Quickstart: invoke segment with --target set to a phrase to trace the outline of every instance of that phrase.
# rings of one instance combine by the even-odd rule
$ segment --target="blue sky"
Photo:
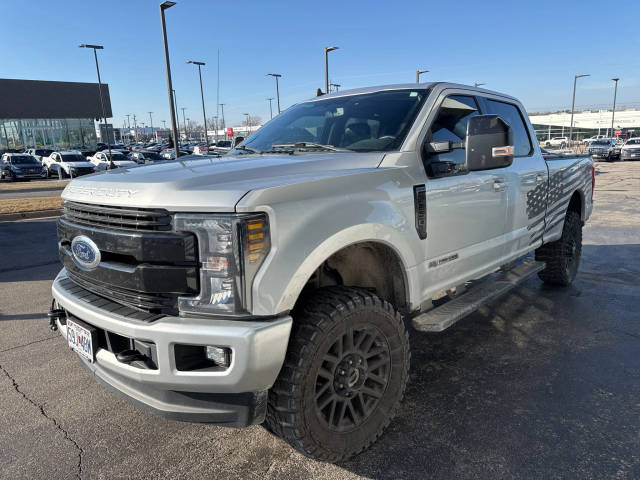
[[[216,113],[216,51],[220,50],[220,102],[225,104],[226,124],[238,124],[246,112],[269,119],[268,97],[275,96],[274,80],[265,73],[280,72],[282,108],[315,95],[315,90],[323,85],[323,47],[337,44],[341,49],[330,54],[331,81],[347,88],[414,81],[416,68],[431,70],[422,79],[465,83],[484,82],[488,88],[518,96],[530,111],[569,107],[574,73],[589,73],[593,76],[579,80],[576,105],[604,107],[612,102],[612,77],[620,77],[618,103],[640,105],[640,67],[639,2],[571,1],[464,1],[452,2],[351,0],[343,2],[178,0],[178,4],[166,12],[174,86],[179,107],[186,107],[187,118],[202,119],[196,67],[184,63],[189,59],[205,61],[203,76],[208,117]],[[0,77],[68,81],[97,81],[91,51],[77,48],[80,43],[104,44],[105,50],[99,52],[102,78],[110,87],[115,126],[121,126],[127,112],[148,123],[148,111],[153,111],[154,126],[169,118],[158,0],[101,1],[77,0],[0,0],[3,36]]]

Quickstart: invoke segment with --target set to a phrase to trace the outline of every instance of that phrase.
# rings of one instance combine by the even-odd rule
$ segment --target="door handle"
[[[501,180],[495,179],[493,185],[493,187],[494,191],[498,192],[503,191],[507,188],[506,187],[505,183]]]

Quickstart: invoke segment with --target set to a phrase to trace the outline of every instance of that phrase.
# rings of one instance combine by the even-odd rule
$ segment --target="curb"
[[[58,216],[61,214],[61,209],[52,209],[48,210],[44,210],[25,212],[12,213],[4,214],[0,214],[0,222],[14,221],[18,220],[29,219],[34,219]]]

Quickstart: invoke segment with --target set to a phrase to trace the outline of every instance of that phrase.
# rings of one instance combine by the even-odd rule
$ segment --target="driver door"
[[[505,168],[469,172],[466,167],[466,156],[464,145],[466,139],[468,118],[482,114],[477,100],[473,95],[449,93],[445,92],[427,133],[422,150],[422,157],[428,177],[426,184],[427,236],[425,243],[425,298],[430,298],[434,292],[452,287],[471,278],[477,277],[499,264],[504,255],[508,201]],[[434,152],[430,142],[451,141],[454,148],[450,151],[438,153]]]

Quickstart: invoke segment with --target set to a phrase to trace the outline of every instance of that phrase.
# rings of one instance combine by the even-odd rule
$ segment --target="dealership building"
[[[16,79],[0,79],[0,150],[5,149],[23,150],[27,148],[47,147],[60,150],[77,149],[94,149],[97,141],[95,123],[102,115],[98,83],[90,83],[24,80]],[[106,118],[112,117],[112,113],[108,85],[102,84],[102,90]]]
[[[611,131],[612,118],[613,110],[595,110],[575,112],[573,122],[573,138],[579,140],[596,135],[604,135],[608,137],[614,137],[616,130],[620,130],[620,134],[624,137],[640,136],[640,110],[634,109],[616,109],[614,119],[614,132]],[[571,119],[571,112],[563,111],[554,113],[536,114],[530,114],[529,117],[539,141],[544,141],[554,137],[561,137],[568,136]]]

